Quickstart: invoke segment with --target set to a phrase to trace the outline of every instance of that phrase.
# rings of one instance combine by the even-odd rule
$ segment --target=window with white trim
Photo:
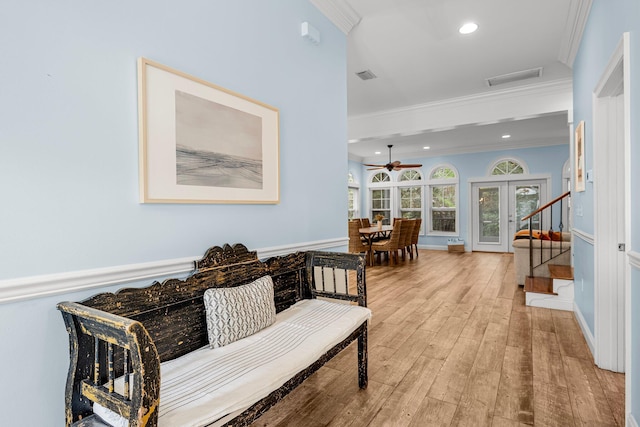
[[[370,197],[371,204],[370,217],[374,221],[377,214],[384,216],[383,224],[391,224],[391,179],[389,174],[385,172],[378,172],[372,176],[371,180]]]
[[[457,173],[453,167],[446,165],[439,165],[433,169],[430,175],[429,184],[430,203],[429,210],[429,234],[457,235],[458,231],[458,177]]]
[[[502,175],[525,174],[525,169],[521,163],[513,159],[505,159],[497,162],[493,167],[490,174],[494,176],[498,175]]]
[[[399,178],[399,186],[398,190],[399,196],[399,216],[402,218],[406,218],[413,219],[422,218],[422,211],[423,207],[422,198],[422,175],[416,170],[407,170],[402,173]]]
[[[353,173],[349,172],[348,177],[348,219],[359,218],[359,188],[355,180]]]

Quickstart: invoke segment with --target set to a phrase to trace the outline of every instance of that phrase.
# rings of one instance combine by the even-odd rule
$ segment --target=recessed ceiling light
[[[378,155],[382,153],[380,151],[376,151],[375,154]]]
[[[511,137],[511,135],[509,134],[504,134],[503,136],[502,134],[502,139],[507,139]]]
[[[459,32],[462,34],[469,34],[474,32],[478,29],[478,25],[472,22],[468,22],[463,25],[459,28]]]
[[[430,149],[430,147],[428,146],[424,146],[423,149],[426,150]]]

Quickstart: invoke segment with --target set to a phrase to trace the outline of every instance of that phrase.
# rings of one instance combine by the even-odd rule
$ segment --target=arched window
[[[386,172],[377,172],[371,178],[370,187],[370,202],[371,200],[370,218],[375,219],[377,215],[382,215],[384,218],[383,223],[386,225],[391,224],[391,176]]]
[[[371,182],[373,183],[390,182],[390,177],[388,173],[384,172],[380,172],[375,174],[372,178]]]
[[[420,172],[414,169],[403,171],[399,177],[399,184],[398,188],[399,198],[399,213],[401,218],[408,218],[413,219],[422,218],[422,198],[422,189],[423,187],[420,182],[422,179]]]
[[[526,173],[525,168],[522,163],[516,160],[512,159],[505,159],[497,162],[493,167],[490,174],[494,176],[497,175],[505,175],[524,174]]]
[[[429,210],[430,214],[429,229],[429,234],[457,234],[458,230],[458,212],[457,208],[458,202],[458,185],[459,181],[457,172],[452,166],[446,165],[437,165],[431,172],[429,179],[429,192],[431,201]]]

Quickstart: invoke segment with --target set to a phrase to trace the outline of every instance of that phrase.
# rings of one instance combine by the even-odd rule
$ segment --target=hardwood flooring
[[[458,254],[441,251],[421,250],[418,259],[401,261],[397,266],[380,265],[367,268],[368,305],[373,313],[369,333],[369,387],[360,391],[357,384],[356,346],[351,345],[255,422],[252,426],[519,426],[622,426],[624,422],[624,375],[602,370],[596,367],[573,313],[525,306],[523,290],[515,284],[513,256],[509,254],[477,253]]]

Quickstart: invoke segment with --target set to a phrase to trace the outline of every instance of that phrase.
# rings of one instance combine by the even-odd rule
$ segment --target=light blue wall
[[[201,255],[209,246],[240,242],[252,249],[346,237],[347,229],[344,219],[346,208],[346,37],[307,1],[293,0],[191,0],[179,2],[153,1],[5,0],[0,15],[0,74],[3,81],[0,98],[0,195],[0,280]],[[279,108],[280,112],[281,203],[277,205],[147,205],[138,203],[138,142],[136,60],[140,55]],[[68,342],[60,314],[55,309],[56,301],[78,300],[96,291],[0,305],[0,378],[0,425],[23,425],[26,416],[30,425],[58,426],[63,424],[64,388],[68,359]],[[300,37],[300,24],[307,20],[320,31],[322,42],[316,47]]]
[[[630,74],[631,86],[627,88],[631,98],[631,190],[631,239],[630,246],[633,251],[640,252],[640,227],[637,220],[640,216],[640,171],[637,166],[640,162],[640,131],[637,118],[640,112],[640,65],[640,4],[637,0],[594,0],[590,16],[574,66],[574,123],[585,120],[585,142],[586,164],[587,171],[592,167],[593,146],[592,131],[592,93],[610,58],[621,39],[623,32],[630,31]],[[635,415],[636,422],[640,417],[640,332],[638,328],[640,320],[637,313],[640,302],[640,274],[634,269],[631,278],[631,295],[627,296],[631,301],[631,343],[627,343],[631,348],[631,377],[626,379],[631,382],[632,392],[632,407],[626,409]],[[585,277],[584,289],[576,285],[576,303],[582,312],[592,332],[594,331],[593,308],[594,304],[593,257],[593,247],[586,247],[574,253],[574,260],[576,273],[581,271]],[[574,217],[574,226],[588,233],[593,233],[594,226],[593,215],[593,186],[587,185],[586,191],[575,196],[576,206],[581,203],[583,207],[584,217]]]
[[[468,228],[468,219],[471,214],[471,209],[469,205],[469,179],[487,177],[490,168],[497,160],[509,157],[521,160],[528,165],[530,174],[549,174],[552,179],[552,188],[547,190],[550,199],[562,195],[562,171],[564,164],[569,158],[569,143],[561,145],[537,148],[507,150],[488,152],[432,157],[404,159],[398,158],[403,163],[418,163],[423,164],[421,170],[425,178],[436,165],[447,164],[454,166],[459,174],[459,237],[464,239],[466,250],[471,250],[471,238]],[[350,161],[349,168],[355,171],[359,166],[362,198],[361,212],[363,216],[369,215],[365,210],[364,197],[367,197],[367,182],[370,178],[370,173],[363,165]],[[449,236],[445,237],[435,236],[421,236],[418,244],[423,245],[446,247]],[[554,213],[554,218],[559,218],[558,214]],[[570,133],[567,129],[567,141]],[[396,172],[392,172],[395,178]]]
[[[3,91],[0,100],[1,128],[0,189],[3,199],[0,220],[4,245],[0,245],[0,259],[11,259],[0,268],[0,279],[197,255],[212,244],[242,242],[252,249],[347,236],[342,214],[346,208],[346,190],[343,185],[346,172],[346,41],[344,35],[307,1],[281,0],[266,2],[254,0],[165,2],[143,1],[82,2],[78,0],[52,1],[6,2],[0,15]],[[280,110],[281,203],[277,205],[146,205],[138,203],[138,145],[136,59],[141,55],[271,105]],[[322,43],[314,47],[300,36],[300,23],[308,20],[321,31]]]

